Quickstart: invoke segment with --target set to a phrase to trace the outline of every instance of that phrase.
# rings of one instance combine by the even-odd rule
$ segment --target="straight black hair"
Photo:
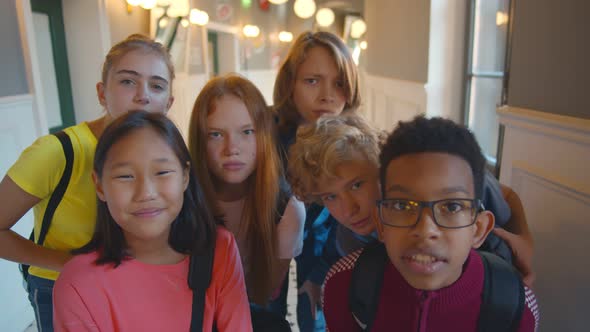
[[[171,226],[168,242],[175,251],[185,254],[201,254],[215,246],[216,228],[216,222],[204,197],[199,180],[194,174],[188,149],[180,133],[174,124],[164,114],[141,111],[133,111],[114,120],[105,130],[97,144],[94,161],[94,171],[99,179],[102,177],[103,168],[110,148],[123,138],[138,130],[145,128],[153,129],[168,145],[172,149],[182,165],[187,168],[189,179],[188,187],[184,192],[184,200],[181,210]],[[97,198],[97,217],[94,235],[88,244],[71,252],[75,254],[87,253],[98,250],[98,257],[96,264],[105,264],[112,263],[116,267],[125,259],[129,258],[128,248],[122,230],[112,217],[105,202]]]

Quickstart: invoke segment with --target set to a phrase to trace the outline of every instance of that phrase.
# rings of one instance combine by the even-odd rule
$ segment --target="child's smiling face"
[[[451,229],[439,227],[433,220],[433,211],[429,208],[423,208],[417,224],[407,228],[393,227],[379,223],[379,231],[391,261],[409,284],[416,289],[434,290],[449,286],[461,276],[462,269],[471,249],[479,247],[493,227],[494,223],[493,215],[489,211],[478,212],[475,224],[463,228]],[[458,199],[471,199],[475,197],[472,171],[468,163],[460,157],[444,153],[425,152],[403,155],[392,160],[387,167],[384,191],[384,199],[394,198],[421,201],[432,201],[451,198]]]
[[[132,251],[136,243],[143,243],[163,244],[167,246],[171,225],[180,213],[184,200],[184,194],[189,182],[189,165],[183,165],[167,141],[160,136],[158,132],[151,128],[142,128],[133,131],[113,144],[108,151],[100,177],[95,173],[93,177],[95,182],[98,198],[107,204],[110,214],[117,224],[121,227],[127,243]]]

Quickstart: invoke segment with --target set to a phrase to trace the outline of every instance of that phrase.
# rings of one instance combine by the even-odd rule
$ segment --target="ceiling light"
[[[170,6],[167,11],[167,15],[171,17],[183,17],[189,15],[190,9],[189,1],[187,0],[173,0],[175,1],[171,1]]]
[[[293,7],[295,14],[299,17],[303,19],[306,19],[310,17],[314,14],[316,10],[316,6],[315,1],[311,0],[296,0]]]
[[[317,11],[316,16],[316,20],[319,25],[323,27],[327,27],[331,25],[334,21],[335,19],[335,15],[333,11],[329,8],[322,8]]]
[[[198,25],[203,26],[207,24],[209,20],[209,15],[204,11],[199,10],[195,8],[194,8],[190,10],[190,15],[189,17],[190,23]]]
[[[291,42],[293,39],[293,35],[291,32],[285,31],[280,31],[278,37],[279,41],[284,42]]]
[[[350,35],[353,38],[357,39],[361,37],[366,31],[366,24],[363,20],[359,18],[352,22],[351,26]]]
[[[156,5],[157,0],[142,0],[140,4],[141,7],[147,10],[149,10],[153,9]]]
[[[163,17],[159,20],[158,25],[159,27],[163,29],[164,28],[167,26],[168,22],[168,18],[167,17]]]
[[[245,25],[243,28],[243,32],[244,36],[251,38],[256,37],[260,34],[260,28],[255,25]]]
[[[499,11],[496,14],[496,22],[497,26],[500,26],[508,23],[508,16],[506,13]]]
[[[289,0],[269,0],[270,3],[278,5],[278,4],[282,4],[288,1]]]
[[[362,50],[366,50],[368,45],[367,46],[367,42],[363,40],[363,41],[360,42],[360,47]]]

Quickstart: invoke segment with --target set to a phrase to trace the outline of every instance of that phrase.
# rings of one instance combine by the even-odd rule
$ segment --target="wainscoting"
[[[0,97],[0,145],[0,177],[3,178],[6,172],[19,156],[22,150],[31,144],[37,136],[33,110],[33,98],[29,95],[17,95],[19,96]],[[16,264],[0,258],[0,274],[2,278],[0,282],[0,325],[2,331],[23,331],[34,319],[33,311],[27,299],[27,294],[23,287],[23,280]],[[29,211],[12,229],[27,238],[33,226],[33,214]],[[3,201],[0,204],[11,204]]]
[[[586,256],[590,249],[590,120],[561,116],[514,107],[503,107],[498,110],[500,123],[505,126],[500,181],[512,187],[522,200],[535,242],[534,266],[537,276],[534,290],[538,298],[541,314],[540,331],[582,331],[587,329],[587,302],[590,295],[590,267]]]
[[[414,82],[390,79],[371,75],[367,73],[361,73],[361,90],[363,99],[363,103],[361,111],[377,128],[389,131],[396,127],[398,122],[412,119],[415,115],[426,113],[427,96],[424,84]]]

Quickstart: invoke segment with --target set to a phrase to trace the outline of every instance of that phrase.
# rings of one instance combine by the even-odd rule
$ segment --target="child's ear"
[[[170,96],[168,100],[167,106],[166,107],[166,111],[168,111],[171,107],[172,106],[175,99],[174,96]]]
[[[97,174],[93,170],[92,175],[92,179],[94,183],[96,189],[97,195],[100,200],[104,202],[106,201],[105,198],[103,189],[99,178]]]
[[[96,85],[97,96],[100,104],[101,106],[106,107],[106,106],[105,87],[103,82],[98,82]]]
[[[187,188],[189,183],[190,173],[190,169],[191,165],[189,161],[188,163],[187,161],[186,166],[183,171],[183,190],[184,192]]]
[[[485,240],[490,232],[493,230],[495,223],[495,218],[492,212],[486,210],[481,212],[477,215],[475,225],[476,229],[474,234],[472,246],[474,248],[479,248]]]

